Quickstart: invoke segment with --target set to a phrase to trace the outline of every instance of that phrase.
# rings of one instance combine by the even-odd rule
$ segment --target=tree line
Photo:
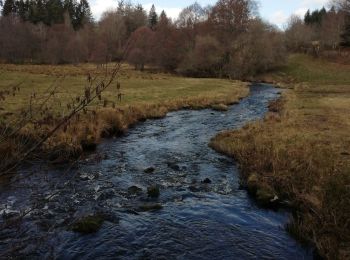
[[[3,6],[2,15],[0,19],[0,58],[2,62],[22,63],[26,62],[52,64],[91,62],[102,63],[121,60],[127,44],[128,46],[127,61],[142,71],[146,66],[154,66],[167,71],[175,71],[187,75],[201,77],[218,77],[243,78],[280,66],[285,60],[284,34],[279,29],[259,18],[256,1],[250,0],[220,0],[213,6],[203,7],[195,3],[183,9],[178,18],[173,22],[163,10],[159,15],[153,5],[148,14],[141,5],[135,5],[119,1],[117,8],[105,12],[99,21],[95,22],[91,18],[90,6],[86,0],[30,0],[22,1],[6,0]]]
[[[327,10],[324,8],[312,11],[308,10],[303,19],[297,16],[292,16],[289,20],[285,33],[286,43],[287,48],[292,51],[305,51],[316,48],[318,50],[339,50],[342,48],[350,47],[350,0],[334,0],[329,3],[331,9]]]
[[[69,16],[69,18],[75,30],[79,29],[87,22],[91,21],[92,17],[89,4],[86,0],[81,0],[78,2],[74,0],[10,0],[5,0],[3,4],[2,15],[4,16],[15,15],[19,17],[23,23],[28,21],[34,24],[42,23],[48,26],[63,23],[65,15]]]

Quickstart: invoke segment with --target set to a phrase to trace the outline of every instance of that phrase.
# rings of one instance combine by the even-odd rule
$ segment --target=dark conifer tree
[[[311,22],[311,17],[310,10],[308,10],[305,15],[304,18],[305,25],[306,24],[310,24]]]
[[[149,27],[153,30],[154,30],[158,22],[158,16],[156,12],[155,6],[153,4],[152,6],[149,13],[148,20]]]
[[[6,16],[12,13],[16,13],[16,8],[15,1],[13,0],[5,0],[5,1],[3,5],[2,15],[5,16]]]
[[[27,20],[27,11],[28,9],[25,2],[23,1],[25,0],[20,0],[18,1],[17,1],[16,5],[16,9],[17,13],[22,20],[25,21]]]
[[[47,14],[46,20],[45,22],[47,25],[51,25],[56,24],[63,23],[63,15],[64,11],[62,1],[60,0],[48,0],[46,4]]]
[[[79,4],[76,5],[74,21],[73,26],[76,29],[80,29],[84,24],[89,22],[92,21],[92,16],[89,4],[87,1],[88,0],[80,0]]]

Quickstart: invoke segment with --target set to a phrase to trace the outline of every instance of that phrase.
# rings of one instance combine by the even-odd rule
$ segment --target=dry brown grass
[[[143,72],[135,71],[127,65],[123,65],[118,81],[121,83],[123,96],[122,102],[117,100],[117,81],[102,94],[101,100],[94,102],[85,112],[71,120],[66,126],[61,129],[41,147],[50,160],[56,163],[64,162],[74,158],[82,152],[82,148],[93,148],[101,138],[124,133],[129,127],[137,122],[150,118],[158,118],[163,117],[170,111],[182,109],[199,109],[209,107],[214,104],[232,104],[248,94],[247,84],[241,82],[217,79],[199,79],[179,77],[175,75],[156,73],[149,71]],[[55,82],[56,92],[48,106],[49,113],[37,116],[40,121],[39,125],[30,123],[18,133],[11,144],[13,149],[7,149],[9,158],[16,160],[16,153],[20,154],[22,149],[18,149],[20,145],[26,146],[21,137],[25,136],[31,139],[38,139],[53,128],[59,118],[67,114],[73,101],[84,93],[84,88],[87,84],[87,73],[102,79],[105,72],[104,68],[97,69],[95,65],[86,64],[78,66],[69,65],[61,66],[23,65],[1,65],[0,70],[0,91],[4,91],[21,82],[20,91],[16,91],[15,95],[8,95],[5,101],[0,100],[0,127],[2,122],[8,122],[22,116],[21,112],[23,108],[28,108],[33,91],[36,93],[36,99],[42,98],[37,102],[39,103],[49,95],[45,92],[55,81],[57,76],[65,75]],[[47,115],[54,118],[48,120]],[[111,69],[112,64],[108,64]]]
[[[303,56],[293,56],[291,62],[292,68],[286,68],[288,80],[291,76],[296,83],[288,85],[293,89],[284,92],[282,101],[270,105],[270,112],[263,121],[249,125],[240,130],[222,133],[212,140],[211,145],[217,150],[234,156],[240,164],[243,172],[243,179],[246,180],[253,174],[258,176],[260,185],[267,185],[273,189],[282,200],[288,200],[296,211],[292,222],[288,227],[289,231],[300,239],[314,244],[322,256],[328,259],[350,259],[350,253],[350,116],[350,67],[338,65],[339,71],[338,75],[333,75],[338,71],[333,69],[334,65],[323,61],[311,60]],[[310,76],[304,73],[305,59],[307,59],[307,70],[323,68],[321,78],[305,81]],[[282,80],[279,73],[277,81]],[[328,70],[332,75],[324,74]],[[276,79],[275,75],[271,76]]]

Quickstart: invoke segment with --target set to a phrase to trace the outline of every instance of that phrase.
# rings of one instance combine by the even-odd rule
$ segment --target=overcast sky
[[[260,8],[260,13],[263,18],[277,25],[282,28],[288,18],[291,14],[295,14],[303,16],[308,9],[322,8],[322,6],[327,6],[328,0],[259,0]],[[148,11],[153,3],[156,7],[156,11],[160,13],[164,9],[169,17],[175,18],[183,8],[193,3],[195,1],[175,0],[133,0],[132,3],[141,3],[147,11]],[[112,8],[117,6],[117,0],[90,0],[91,9],[95,18],[99,19],[100,15],[108,8]],[[197,2],[203,6],[215,4],[216,0],[197,0]]]

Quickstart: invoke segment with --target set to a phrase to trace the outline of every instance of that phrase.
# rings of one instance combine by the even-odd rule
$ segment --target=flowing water
[[[232,159],[217,153],[208,147],[209,140],[220,131],[241,127],[251,121],[262,118],[267,111],[268,102],[278,97],[278,90],[268,85],[253,85],[250,96],[242,100],[240,104],[232,106],[227,112],[215,112],[211,110],[192,111],[188,110],[169,113],[166,118],[158,120],[149,120],[134,127],[123,137],[106,141],[99,145],[97,152],[88,156],[79,166],[68,169],[54,169],[32,166],[22,170],[19,181],[12,185],[3,187],[0,196],[0,212],[4,215],[15,215],[18,210],[29,208],[36,204],[38,209],[31,211],[17,227],[10,226],[0,231],[0,251],[16,256],[28,256],[33,258],[84,259],[107,258],[152,259],[312,259],[312,251],[302,247],[288,235],[284,228],[289,218],[289,213],[282,210],[274,211],[258,208],[245,191],[239,189],[239,175],[237,167]],[[96,212],[103,212],[106,220],[99,231],[94,234],[84,235],[70,231],[69,224],[79,217]],[[160,187],[160,197],[156,199],[147,198],[147,188],[155,185]],[[162,205],[162,209],[154,211],[145,211],[145,206]],[[144,172],[148,167],[154,167],[154,171]]]

